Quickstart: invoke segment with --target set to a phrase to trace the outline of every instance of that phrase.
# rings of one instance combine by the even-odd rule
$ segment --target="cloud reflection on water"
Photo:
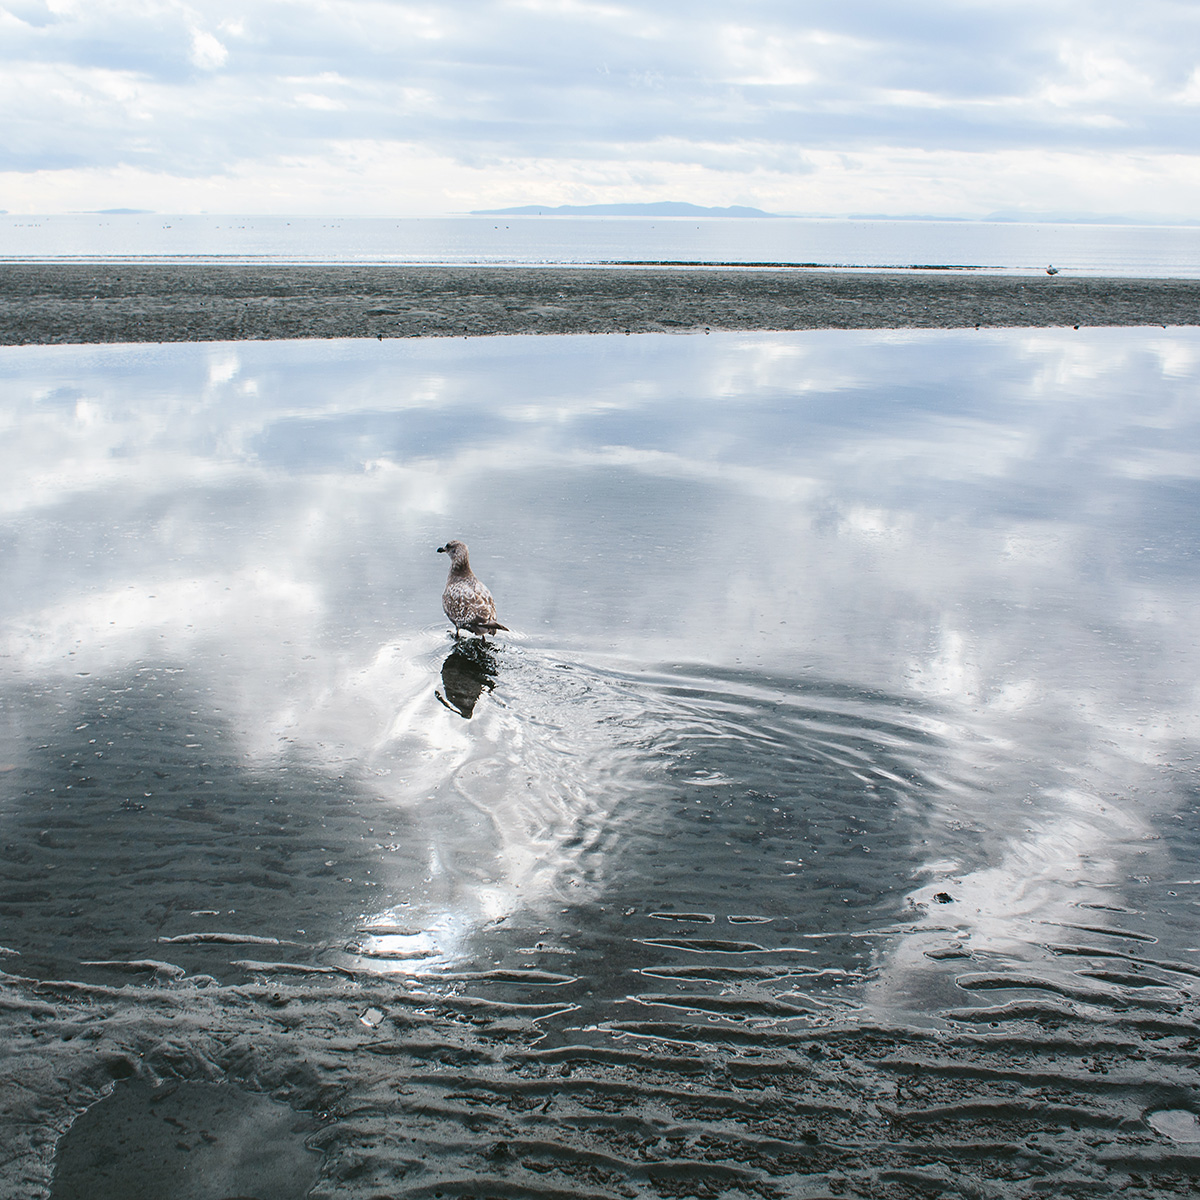
[[[878,966],[877,996],[923,989],[924,950],[952,936],[971,954],[1018,956],[1041,937],[1033,925],[1118,896],[1176,783],[1174,769],[1200,730],[1195,536],[1200,450],[1193,404],[1200,351],[1195,333],[1104,332],[841,333],[622,339],[507,339],[413,343],[306,343],[6,350],[0,509],[6,521],[3,649],[9,685],[116,674],[147,658],[176,658],[207,677],[248,762],[372,771],[372,789],[410,817],[425,845],[422,880],[399,870],[388,886],[423,921],[471,926],[515,911],[620,892],[621,853],[595,854],[651,760],[628,749],[648,697],[627,681],[662,664],[687,663],[784,680],[826,680],[941,713],[945,762],[922,764],[939,778],[904,824],[907,844],[877,868],[927,914]],[[437,607],[442,584],[433,546],[464,535],[519,638],[477,679],[469,724],[433,698],[449,694]],[[593,704],[582,676],[556,678],[554,664],[631,672]],[[1137,786],[1168,794],[1151,806],[1129,798]],[[953,911],[928,899],[951,888]]]

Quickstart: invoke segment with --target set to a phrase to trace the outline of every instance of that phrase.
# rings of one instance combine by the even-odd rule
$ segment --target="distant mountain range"
[[[696,217],[769,218],[777,215],[747,206],[706,207],[680,202],[657,202],[657,203],[570,205],[549,206],[533,205],[474,211],[469,215],[502,216],[533,215],[576,216]]]

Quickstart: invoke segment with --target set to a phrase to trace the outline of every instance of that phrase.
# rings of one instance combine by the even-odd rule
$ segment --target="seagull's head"
[[[468,560],[468,548],[463,542],[453,540],[448,542],[443,546],[437,548],[437,553],[447,553],[450,557],[452,566],[457,567],[465,564]]]

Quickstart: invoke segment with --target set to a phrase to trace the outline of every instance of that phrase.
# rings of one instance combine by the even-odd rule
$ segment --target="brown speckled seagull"
[[[455,626],[455,639],[459,637],[460,630],[476,633],[482,638],[499,630],[508,631],[507,627],[497,622],[495,604],[487,587],[474,575],[469,562],[468,547],[460,541],[452,540],[437,550],[450,556],[450,570],[442,599],[444,612]]]

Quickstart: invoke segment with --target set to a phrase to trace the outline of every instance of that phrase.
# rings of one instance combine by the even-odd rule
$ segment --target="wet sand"
[[[61,265],[0,265],[0,345],[27,344],[447,336],[827,329],[1188,325],[1200,323],[1200,281],[998,275],[920,270],[871,273],[803,269],[451,267],[73,264]]]
[[[752,1028],[704,1016],[638,1016],[589,1030],[555,996],[554,980],[514,991],[511,980],[480,975],[458,981],[458,994],[433,994],[414,982],[311,973],[259,963],[241,986],[103,986],[2,977],[4,1137],[0,1195],[111,1200],[160,1195],[152,1183],[174,1178],[176,1200],[231,1195],[384,1198],[816,1197],[1083,1197],[1134,1188],[1139,1196],[1193,1196],[1200,1171],[1194,1106],[1196,1007],[1146,1003],[1136,1013],[1085,1017],[1058,995],[950,1014],[952,1030],[849,1026]],[[287,1162],[319,1177],[309,1192],[260,1191],[262,1164]],[[265,1096],[298,1115],[263,1122]],[[296,1164],[302,1136],[321,1161]],[[136,1134],[140,1142],[103,1140],[113,1129]],[[67,1132],[75,1115],[91,1105],[88,1121]]]

